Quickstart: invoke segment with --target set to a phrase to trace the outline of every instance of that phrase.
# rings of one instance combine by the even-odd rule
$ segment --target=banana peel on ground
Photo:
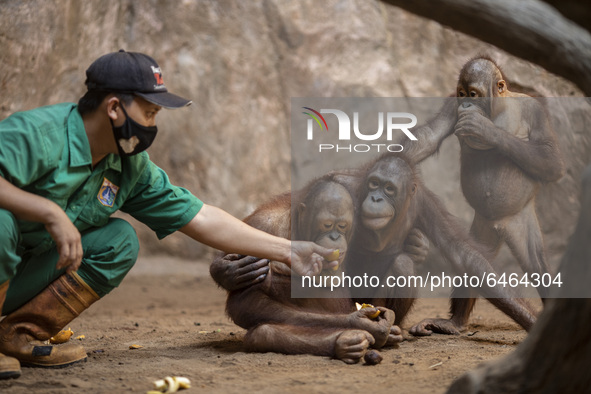
[[[163,379],[160,379],[153,382],[155,390],[150,391],[146,394],[165,393],[174,393],[182,389],[188,389],[191,387],[190,380],[185,377],[176,376],[172,377],[168,376]]]

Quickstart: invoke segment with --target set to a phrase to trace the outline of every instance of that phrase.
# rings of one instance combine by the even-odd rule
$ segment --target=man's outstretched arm
[[[325,257],[329,257],[333,251],[311,242],[293,241],[271,235],[248,225],[219,208],[205,204],[194,218],[186,225],[179,230],[199,242],[209,245],[214,248],[228,252],[280,261],[290,266],[298,275],[317,275],[322,269],[325,262],[329,267],[337,262],[326,263]]]

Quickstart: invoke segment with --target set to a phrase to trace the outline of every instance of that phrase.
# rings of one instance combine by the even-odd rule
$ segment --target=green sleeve
[[[155,231],[160,240],[189,223],[197,215],[204,203],[191,194],[188,190],[171,184],[166,173],[149,160],[132,190],[120,210],[129,214]]]
[[[52,164],[47,156],[46,137],[35,125],[28,121],[24,113],[16,113],[0,123],[0,175],[14,185],[20,188],[25,188],[43,175],[47,166]]]

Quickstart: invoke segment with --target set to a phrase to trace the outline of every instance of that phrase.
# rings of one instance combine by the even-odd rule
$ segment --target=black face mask
[[[151,145],[155,138],[157,133],[157,126],[143,126],[132,119],[127,113],[122,104],[120,107],[127,118],[121,126],[116,127],[110,118],[113,132],[120,156],[133,156],[147,149]]]

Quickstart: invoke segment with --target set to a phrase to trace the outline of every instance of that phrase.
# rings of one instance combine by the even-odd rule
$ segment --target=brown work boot
[[[5,355],[0,353],[0,379],[18,378],[21,374],[20,364],[18,360],[12,357],[5,356]],[[9,286],[9,282],[7,281],[0,285],[0,313],[4,302],[7,290]]]
[[[15,358],[6,356],[0,353],[0,379],[4,379],[17,378],[21,375],[20,362]]]
[[[61,367],[85,360],[87,356],[83,347],[77,344],[49,345],[46,341],[56,334],[67,324],[93,303],[100,298],[75,272],[62,275],[36,296],[18,309],[7,316],[0,323],[0,352],[5,355],[14,357],[20,361],[23,366],[42,367]]]

